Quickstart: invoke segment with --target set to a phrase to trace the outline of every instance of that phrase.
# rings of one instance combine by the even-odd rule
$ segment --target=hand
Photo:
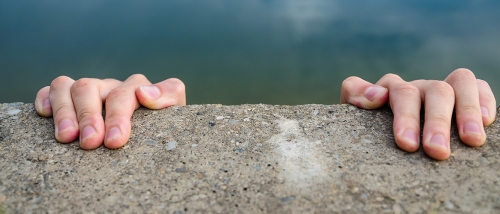
[[[150,109],[160,109],[175,105],[186,105],[185,85],[178,79],[172,78],[153,85],[144,75],[136,74],[131,76],[123,82],[113,79],[99,79],[83,78],[76,81],[66,76],[55,78],[50,85],[39,90],[35,102],[35,108],[38,114],[45,117],[54,117],[56,139],[60,142],[65,143],[72,142],[80,135],[80,146],[84,149],[95,149],[103,143],[107,148],[114,149],[122,147],[129,139],[131,131],[130,119],[133,113],[141,104]],[[103,103],[105,107],[106,113],[104,120],[102,114]]]
[[[422,140],[423,148],[426,154],[434,159],[441,160],[449,158],[450,154],[450,128],[454,107],[456,112],[456,120],[460,139],[469,146],[476,147],[483,145],[486,139],[486,135],[483,126],[488,126],[495,120],[496,110],[496,102],[492,91],[487,82],[476,78],[469,69],[456,69],[444,81],[430,80],[417,80],[410,82],[406,82],[398,76],[393,74],[388,74],[383,77],[374,85],[357,77],[349,77],[342,83],[341,103],[349,103],[364,109],[373,109],[381,107],[388,102],[394,114],[393,129],[396,143],[403,151],[414,152],[420,147],[420,110],[423,105],[425,112],[425,120]]]

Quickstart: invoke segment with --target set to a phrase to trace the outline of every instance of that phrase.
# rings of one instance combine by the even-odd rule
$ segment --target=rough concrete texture
[[[406,153],[396,147],[392,133],[392,113],[387,109],[368,111],[345,105],[312,105],[290,106],[254,105],[227,106],[217,105],[194,105],[158,110],[139,109],[133,116],[133,133],[129,142],[122,149],[110,150],[103,147],[90,151],[80,149],[78,143],[61,144],[54,140],[52,119],[37,116],[31,104],[0,104],[0,203],[4,212],[9,213],[252,213],[385,213],[500,213],[500,158],[499,154],[500,126],[498,121],[486,129],[489,141],[481,148],[469,148],[460,142],[454,130],[452,134],[452,157],[445,161],[433,161],[422,152]]]

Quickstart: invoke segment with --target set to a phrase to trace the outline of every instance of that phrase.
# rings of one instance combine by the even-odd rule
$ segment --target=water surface
[[[0,1],[0,71],[2,75],[0,82],[0,102],[32,102],[38,89],[48,84],[57,76],[66,75],[75,79],[87,77],[124,79],[134,73],[143,73],[154,83],[170,77],[178,77],[186,83],[189,104],[213,103],[231,104],[258,103],[279,104],[338,103],[341,81],[352,74],[374,82],[386,73],[397,73],[407,80],[420,79],[443,79],[457,67],[467,67],[474,71],[477,77],[488,81],[496,94],[500,96],[500,1],[468,1],[458,0],[436,1],[427,0],[413,1],[381,0],[377,1],[301,0],[256,0],[236,1],[232,0],[138,1],[129,0],[113,1],[82,0],[68,1]]]

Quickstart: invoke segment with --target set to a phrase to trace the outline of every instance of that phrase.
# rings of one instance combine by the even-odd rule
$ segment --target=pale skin
[[[56,139],[62,143],[72,142],[78,138],[82,149],[94,149],[104,144],[107,148],[114,149],[122,147],[128,141],[131,131],[130,119],[134,111],[142,105],[151,109],[160,109],[175,105],[180,106],[186,105],[185,86],[179,79],[171,78],[153,85],[144,75],[136,74],[131,76],[122,82],[114,79],[101,79],[84,78],[76,81],[66,76],[55,78],[50,85],[39,90],[35,102],[35,108],[38,114],[45,117],[54,117]],[[105,119],[102,115],[103,102],[105,107]]]
[[[456,69],[444,81],[432,80],[417,80],[409,82],[405,81],[395,74],[387,74],[374,84],[368,82],[358,77],[349,77],[342,83],[341,102],[351,104],[364,109],[376,109],[388,104],[394,113],[393,129],[396,143],[403,151],[415,152],[421,143],[425,152],[428,156],[437,160],[444,160],[450,157],[450,127],[454,108],[460,138],[467,145],[474,147],[482,146],[486,140],[484,128],[494,121],[496,113],[496,100],[487,82],[477,79],[469,69]],[[160,109],[175,105],[180,106],[186,105],[185,85],[180,80],[172,78],[152,85],[144,75],[136,74],[122,82],[114,79],[97,79],[85,78],[76,80],[63,76],[56,78],[50,85],[39,90],[35,102],[35,108],[38,114],[45,117],[54,117],[56,139],[62,143],[70,143],[78,138],[82,149],[94,149],[104,144],[107,148],[114,149],[124,146],[130,137],[131,129],[130,119],[135,109],[142,105],[151,109]],[[422,106],[425,110],[424,127],[420,140],[420,114]],[[102,104],[104,103],[106,115],[102,116]]]

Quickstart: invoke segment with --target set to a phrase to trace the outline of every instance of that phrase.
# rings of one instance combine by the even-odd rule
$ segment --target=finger
[[[101,83],[100,92],[101,99],[103,103],[105,102],[106,98],[111,90],[118,87],[122,84],[122,81],[121,81],[114,79],[103,79]]]
[[[372,84],[358,77],[349,77],[343,81],[341,91],[341,98],[340,103],[343,104],[347,103],[352,104],[358,107],[366,109],[374,109],[378,108],[382,106],[386,103],[389,96],[387,88],[377,85]]]
[[[394,133],[396,143],[402,150],[410,152],[416,151],[419,147],[420,119],[421,97],[419,90],[413,85],[405,81],[398,76],[393,74],[387,74],[378,81],[377,84],[389,89],[389,103],[394,115],[393,131]]]
[[[452,86],[455,93],[455,97],[456,101],[455,105],[457,126],[461,140],[466,144],[470,146],[479,146],[483,145],[486,139],[486,135],[484,131],[482,115],[479,99],[479,91],[476,78],[470,70],[466,69],[457,69],[450,74],[445,80],[447,82]]]
[[[52,115],[52,108],[50,103],[49,94],[50,90],[50,86],[46,86],[39,90],[36,96],[35,102],[34,105],[36,111],[40,116],[47,117],[51,117]]]
[[[492,91],[489,85],[486,81],[478,79],[477,80],[478,89],[479,95],[479,100],[482,116],[483,125],[485,126],[489,126],[490,125],[494,122],[496,114],[496,101]]]
[[[71,88],[71,94],[75,108],[80,130],[80,146],[84,149],[94,149],[98,147],[102,144],[104,136],[104,123],[102,115],[102,101],[100,93],[102,84],[102,80],[87,78],[83,78],[76,81]]]
[[[152,109],[160,109],[175,105],[180,106],[186,105],[186,100],[185,87],[184,83],[180,80],[175,78],[168,79],[153,85],[147,85],[139,87],[136,91],[136,96],[139,102],[146,107]]]
[[[450,155],[450,148],[449,144],[450,140],[450,133],[451,121],[455,100],[455,95],[451,86],[447,83],[443,81],[417,81],[412,82],[420,91],[424,100],[425,110],[425,119],[422,142],[425,153],[432,158],[439,160],[446,160]]]
[[[112,90],[108,95],[106,99],[106,120],[105,118],[106,136],[104,142],[105,146],[108,148],[114,149],[122,147],[128,140],[130,136],[131,128],[130,121],[133,113],[140,105],[135,96],[135,92],[138,87],[145,85],[151,85],[151,84],[144,75],[136,74],[130,77],[126,80],[118,87]]]
[[[55,130],[55,136],[58,141],[64,143],[72,142],[77,138],[79,133],[77,120],[70,92],[70,88],[75,81],[68,77],[64,76],[60,76],[52,81],[49,91],[49,98],[53,113]]]

